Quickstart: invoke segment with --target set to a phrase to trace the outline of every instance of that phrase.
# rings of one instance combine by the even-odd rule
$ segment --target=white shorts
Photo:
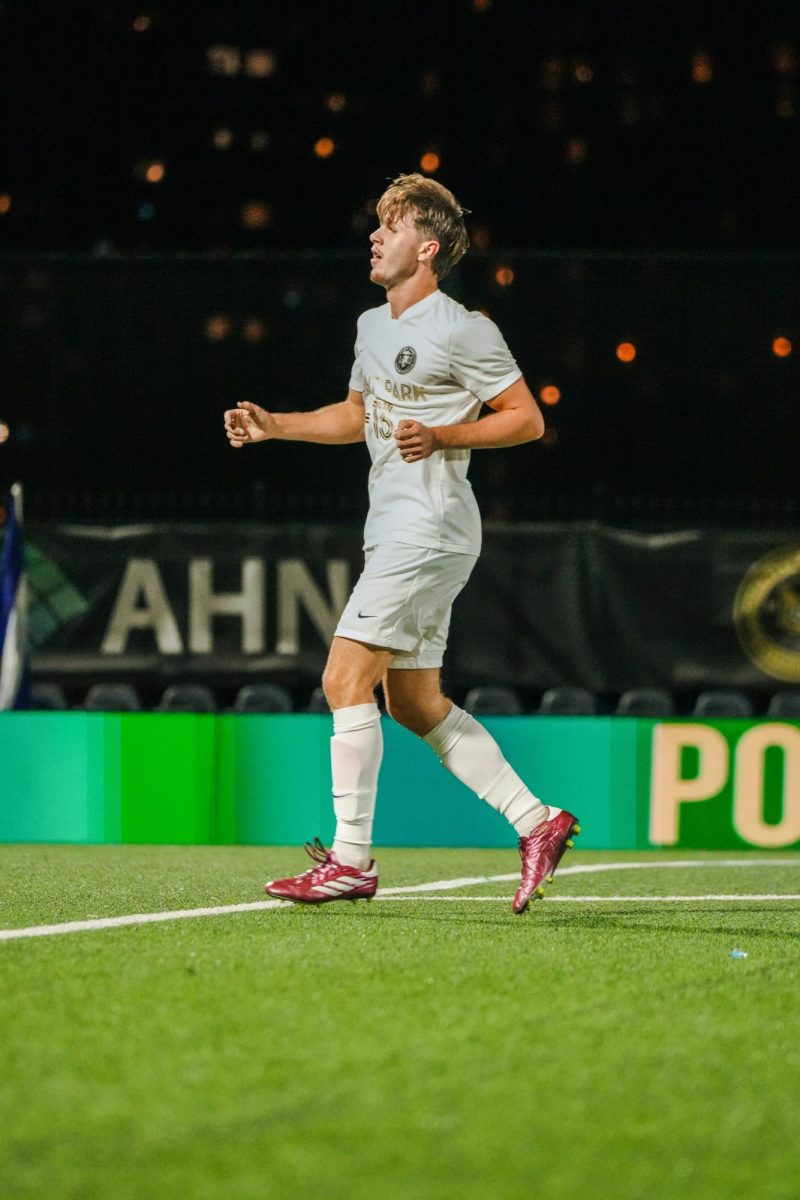
[[[392,668],[416,669],[441,666],[449,629],[452,604],[468,580],[477,560],[475,556],[396,543],[387,543],[366,549],[364,569],[341,616],[334,635],[393,651],[396,656]]]

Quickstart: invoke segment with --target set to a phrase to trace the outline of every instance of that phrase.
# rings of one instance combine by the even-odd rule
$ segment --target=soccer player
[[[335,839],[330,852],[317,839],[305,846],[315,864],[300,875],[265,885],[272,896],[310,903],[373,897],[379,879],[371,853],[372,829],[383,743],[375,689],[381,681],[389,715],[428,743],[446,768],[507,819],[518,835],[523,877],[513,901],[513,912],[524,913],[531,898],[541,896],[579,824],[571,813],[542,804],[515,772],[488,731],[442,693],[440,676],[453,602],[467,582],[481,549],[480,515],[467,476],[471,450],[509,447],[539,438],[545,429],[542,415],[496,324],[480,313],[468,311],[440,290],[439,283],[468,248],[463,209],[451,192],[433,178],[400,174],[377,203],[379,226],[371,235],[371,280],[386,290],[386,304],[366,311],[359,319],[348,398],[312,412],[272,413],[248,401],[225,413],[226,434],[233,448],[273,439],[335,444],[366,441],[372,461],[364,538],[365,564],[336,629],[321,684],[334,717],[331,750]],[[484,405],[491,411],[477,420]]]

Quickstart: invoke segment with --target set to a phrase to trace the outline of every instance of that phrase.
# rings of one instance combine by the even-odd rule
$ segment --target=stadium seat
[[[767,715],[771,718],[794,720],[800,720],[800,690],[788,690],[774,694],[771,698],[768,706]]]
[[[292,711],[292,705],[291,698],[286,689],[279,685],[268,683],[255,683],[242,686],[237,694],[234,702],[233,711],[241,713],[287,713]]]
[[[45,682],[36,682],[31,684],[29,694],[29,708],[33,710],[46,711],[60,711],[68,708],[66,697],[62,687],[58,684]]]
[[[597,711],[597,701],[594,695],[587,689],[575,686],[553,687],[545,692],[541,699],[538,711],[539,715],[595,715]]]
[[[464,699],[463,706],[466,711],[475,715],[520,715],[523,710],[521,701],[516,692],[509,688],[501,686],[485,686],[472,687],[467,693]]]
[[[177,713],[216,713],[216,703],[213,693],[206,684],[172,684],[165,690],[155,711]]]
[[[122,683],[98,683],[90,687],[81,707],[87,711],[110,712],[130,712],[141,711],[142,706],[140,698],[135,688],[130,685]]]
[[[314,690],[311,695],[305,711],[311,713],[317,713],[330,714],[330,708],[326,699],[321,685],[318,685]]]
[[[669,693],[659,688],[633,688],[626,691],[620,696],[616,710],[616,715],[625,716],[657,718],[674,716],[674,705],[673,700]]]
[[[732,718],[748,719],[754,716],[753,704],[745,693],[737,691],[709,690],[701,693],[697,697],[693,711],[693,716],[697,718],[719,719]]]

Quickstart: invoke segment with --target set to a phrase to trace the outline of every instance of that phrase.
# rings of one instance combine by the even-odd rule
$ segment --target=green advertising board
[[[295,844],[317,835],[329,841],[333,831],[328,758],[331,721],[325,715],[231,715],[58,713],[0,713],[0,842],[32,842],[198,844]],[[516,769],[542,799],[577,813],[584,827],[580,845],[586,849],[640,849],[659,845],[699,849],[800,848],[800,723],[731,721],[657,721],[616,717],[523,717],[484,718]],[[506,822],[448,773],[424,743],[385,718],[385,751],[375,832],[377,845],[509,846],[514,842]]]

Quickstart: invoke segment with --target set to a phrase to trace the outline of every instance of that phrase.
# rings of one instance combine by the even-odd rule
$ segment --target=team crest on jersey
[[[405,346],[400,350],[395,359],[395,366],[398,372],[405,374],[412,370],[416,363],[417,359],[417,355],[415,349],[410,346]]]

